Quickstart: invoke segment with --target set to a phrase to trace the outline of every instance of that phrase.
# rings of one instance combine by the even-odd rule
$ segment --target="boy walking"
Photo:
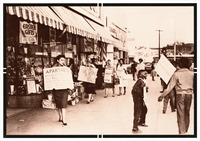
[[[138,79],[133,87],[132,92],[133,99],[134,105],[134,112],[133,127],[132,131],[138,133],[142,132],[138,129],[139,124],[140,125],[147,127],[147,125],[145,125],[145,119],[147,111],[147,109],[146,105],[144,101],[144,92],[146,91],[145,89],[146,87],[145,80],[147,76],[147,72],[144,70],[140,70],[138,73]],[[140,120],[140,124],[139,122]]]

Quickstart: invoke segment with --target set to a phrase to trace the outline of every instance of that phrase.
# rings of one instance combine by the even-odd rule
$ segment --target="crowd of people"
[[[177,62],[173,61],[171,62],[174,66],[176,68],[176,72],[172,76],[168,84],[167,84],[161,79],[162,90],[161,93],[162,93],[158,98],[159,102],[163,100],[163,114],[166,114],[168,101],[169,102],[170,100],[171,112],[177,112],[177,121],[179,130],[179,134],[185,134],[187,133],[190,121],[189,116],[192,98],[194,88],[194,72],[189,69],[191,65],[190,61],[186,58],[182,58]],[[148,110],[146,93],[148,92],[147,76],[147,72],[142,58],[140,58],[138,63],[133,60],[131,67],[132,76],[134,81],[136,81],[133,86],[131,92],[133,100],[134,106],[133,126],[132,131],[136,133],[140,133],[138,126],[149,127],[146,123],[146,115]],[[112,97],[124,95],[126,95],[126,91],[128,84],[129,75],[127,75],[127,68],[124,66],[123,59],[119,59],[116,65],[111,65],[111,60],[107,60],[104,67],[105,69],[103,72],[102,76],[105,76],[105,72],[109,72],[111,76],[111,80],[109,82],[105,81],[105,93],[104,98],[107,98],[109,95],[109,89],[113,90],[111,93]],[[67,96],[72,92],[69,90],[54,90],[53,92],[56,105],[58,109],[59,120],[58,121],[63,123],[63,125],[67,125],[66,120]],[[59,55],[56,59],[56,66],[68,66],[72,71],[73,81],[78,81],[78,71],[79,67],[72,62],[70,66],[65,64],[65,56]],[[83,84],[85,92],[87,96],[87,104],[94,101],[94,96],[96,93],[96,85],[85,81]],[[88,57],[86,61],[83,65],[89,67],[96,68],[94,58]],[[155,59],[152,63],[152,69],[151,73],[152,81],[155,81],[155,76],[159,75],[155,72],[155,69],[157,62]],[[115,86],[118,85],[119,89],[119,93],[117,95],[115,92]]]

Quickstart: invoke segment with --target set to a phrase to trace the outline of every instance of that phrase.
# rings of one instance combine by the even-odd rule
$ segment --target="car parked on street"
[[[152,62],[144,62],[145,66],[145,70],[149,73],[151,73],[152,67]]]

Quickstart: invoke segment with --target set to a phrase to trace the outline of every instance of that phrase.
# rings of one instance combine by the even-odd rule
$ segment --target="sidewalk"
[[[29,110],[25,111],[25,110],[20,113],[10,117],[6,121],[6,134],[9,135],[89,135],[93,134],[102,135],[133,135],[132,131],[133,113],[133,102],[131,94],[131,89],[135,82],[130,79],[129,81],[129,85],[127,88],[127,94],[125,95],[112,97],[110,93],[107,98],[104,98],[104,90],[97,90],[94,102],[87,104],[87,99],[84,99],[78,103],[74,106],[70,106],[67,108],[66,115],[68,125],[64,126],[58,122],[58,117],[57,110],[46,109],[40,108],[33,108]],[[162,102],[157,102],[157,99],[160,94],[159,91],[161,90],[160,81],[157,76],[156,81],[152,81],[149,75],[147,82],[149,86],[148,101],[148,111],[146,119],[146,123],[150,127],[139,127],[142,131],[141,135],[178,135],[176,112],[171,112],[169,105],[166,114],[162,114]],[[191,121],[188,133],[193,136],[194,123],[193,119],[194,111],[194,107],[192,104],[191,109]]]
[[[9,118],[18,114],[20,114],[29,110],[31,110],[31,108],[6,108],[6,114],[7,118]]]

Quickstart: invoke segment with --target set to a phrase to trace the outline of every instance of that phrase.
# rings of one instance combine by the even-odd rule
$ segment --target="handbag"
[[[116,85],[120,84],[120,80],[116,75],[114,78],[114,85]]]

